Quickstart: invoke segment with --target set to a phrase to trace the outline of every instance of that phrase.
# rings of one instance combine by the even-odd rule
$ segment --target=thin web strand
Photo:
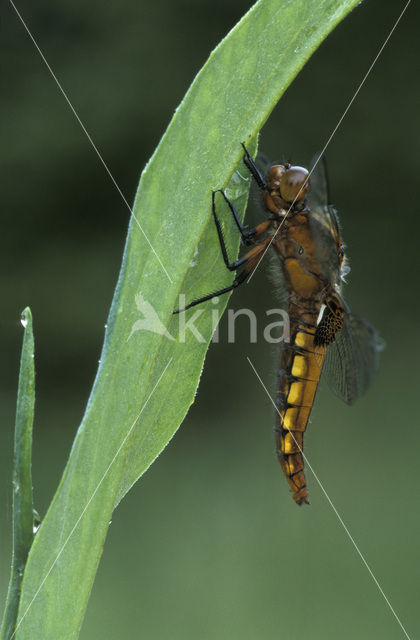
[[[305,462],[310,470],[343,528],[348,537],[356,550],[363,563],[395,618],[404,634],[407,640],[411,640],[411,639],[401,621],[383,590],[381,586],[354,539],[328,494],[309,461],[294,436],[292,431],[288,430],[300,452],[303,457]],[[277,406],[255,367],[247,355],[247,360],[264,390],[274,407],[280,418],[282,418]]]
[[[378,52],[348,104],[342,115],[334,128],[302,186],[301,191],[306,185],[310,177],[341,124],[372,70],[383,51],[405,12],[412,0],[408,0]],[[248,285],[253,276],[285,221],[299,196],[298,194],[293,201],[283,218],[277,229],[271,238],[269,243],[265,249],[248,279],[247,282]]]
[[[62,87],[59,81],[23,18],[12,0],[9,1],[29,36],[31,40],[46,66],[48,70],[79,124],[107,173],[139,228],[144,237],[170,282],[173,282],[162,261],[152,245],[147,235],[133,211],[106,163],[72,104],[68,96]]]
[[[141,415],[155,391],[169,366],[171,363],[173,358],[171,357],[161,374],[138,414],[121,443],[112,459],[86,504],[52,563],[20,619],[19,620],[15,629],[10,638],[12,640],[17,632],[23,621],[53,569],[66,547],[69,541],[102,484],[123,447],[136,425]]]

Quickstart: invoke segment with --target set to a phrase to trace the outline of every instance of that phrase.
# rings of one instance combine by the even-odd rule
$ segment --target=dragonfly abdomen
[[[276,445],[280,464],[293,492],[293,497],[297,504],[309,503],[304,467],[303,448],[303,436],[306,429],[319,381],[326,349],[317,347],[316,354],[314,348],[314,337],[316,326],[296,323],[291,336],[291,342],[283,347],[280,358],[277,399],[276,434]]]

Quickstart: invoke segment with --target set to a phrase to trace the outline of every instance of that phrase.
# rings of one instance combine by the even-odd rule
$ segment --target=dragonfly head
[[[268,181],[270,189],[278,194],[286,203],[290,204],[294,202],[297,203],[304,199],[309,188],[309,173],[307,169],[299,166],[293,166],[287,163],[283,165],[275,165],[270,168],[268,175]]]

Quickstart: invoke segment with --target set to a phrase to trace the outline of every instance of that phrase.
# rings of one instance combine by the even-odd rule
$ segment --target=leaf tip
[[[30,307],[26,307],[21,313],[21,317],[20,319],[22,326],[26,329],[29,323],[30,326],[32,323],[32,315]]]

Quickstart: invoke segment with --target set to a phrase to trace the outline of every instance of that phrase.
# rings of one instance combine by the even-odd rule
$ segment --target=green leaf
[[[25,329],[21,356],[16,415],[14,448],[13,485],[13,544],[11,573],[3,621],[0,636],[1,640],[9,639],[14,630],[16,623],[24,569],[33,540],[34,519],[31,464],[32,452],[32,433],[34,413],[35,393],[34,344],[32,325],[32,315],[30,309],[26,308],[22,313],[21,320]]]
[[[241,143],[253,141],[281,95],[324,37],[357,4],[357,0],[260,0],[212,53],[177,110],[152,159],[143,172],[135,202],[121,270],[109,317],[101,361],[91,396],[60,485],[32,547],[24,577],[17,638],[74,638],[78,635],[113,508],[168,443],[192,404],[212,329],[212,301],[187,313],[187,319],[196,313],[200,316],[195,324],[204,342],[187,333],[185,342],[179,339],[179,323],[186,315],[172,316],[179,292],[185,292],[188,301],[233,281],[221,260],[217,236],[211,220],[211,190],[229,185],[229,195],[243,214],[250,180],[241,163]],[[174,339],[145,330],[134,330],[142,316],[136,305],[136,298],[143,310],[150,303]],[[237,232],[225,207],[219,206],[232,260],[238,247]],[[226,296],[218,307],[221,311],[228,301]]]

